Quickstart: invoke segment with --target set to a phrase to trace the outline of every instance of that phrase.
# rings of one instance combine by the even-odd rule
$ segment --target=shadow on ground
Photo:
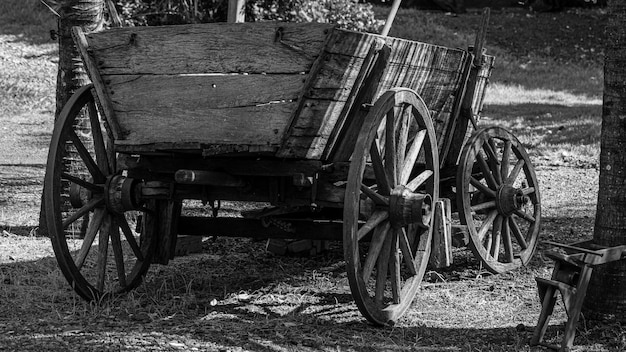
[[[453,268],[440,271],[439,283],[427,278],[409,313],[393,327],[375,327],[365,321],[356,308],[347,283],[340,243],[333,243],[329,252],[311,258],[277,257],[263,252],[263,243],[239,239],[218,239],[200,254],[178,258],[167,266],[153,265],[145,283],[131,293],[100,304],[88,304],[77,298],[56,268],[56,261],[52,256],[33,261],[0,265],[2,306],[0,312],[0,348],[8,349],[61,351],[68,350],[120,350],[281,351],[456,351],[481,350],[504,351],[533,351],[528,345],[539,311],[533,277],[548,272],[551,264],[537,255],[527,268],[500,275],[482,275],[476,261],[462,253]],[[617,351],[626,334],[623,328],[587,322],[578,334],[576,344],[587,346],[586,350]],[[544,233],[553,234],[551,239],[566,243],[576,239],[561,226],[589,226],[590,218],[545,218]],[[549,328],[548,335],[556,342],[563,328],[562,318]],[[465,302],[463,297],[483,297],[484,303]],[[502,318],[490,318],[495,312]]]

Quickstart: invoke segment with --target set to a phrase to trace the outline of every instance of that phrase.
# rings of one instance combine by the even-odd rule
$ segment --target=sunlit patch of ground
[[[602,104],[602,99],[595,97],[591,97],[583,95],[574,94],[564,91],[557,91],[548,89],[526,88],[520,85],[512,85],[495,82],[488,86],[485,102],[486,105],[508,105],[531,104],[541,104],[571,106],[597,106]]]

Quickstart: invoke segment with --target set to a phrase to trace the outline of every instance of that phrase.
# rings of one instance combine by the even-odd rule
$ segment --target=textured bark
[[[608,39],[605,60],[605,78],[602,127],[600,165],[599,190],[594,236],[594,242],[607,246],[614,246],[626,244],[626,2],[621,0],[613,0],[608,3],[611,14],[606,33]],[[606,320],[626,321],[626,259],[595,268],[585,305],[585,313],[587,318]]]
[[[55,120],[62,108],[72,94],[80,87],[89,82],[76,47],[71,36],[71,28],[74,26],[80,26],[87,32],[101,29],[103,25],[103,18],[104,0],[66,0],[60,2],[58,26],[59,50],[59,61],[57,81],[56,108]]]
[[[82,86],[90,82],[86,74],[81,60],[71,35],[71,28],[74,26],[80,26],[87,31],[91,31],[100,30],[103,26],[103,20],[104,0],[64,0],[58,2],[58,6],[57,11],[60,16],[58,20],[59,63],[57,77],[55,121],[57,119],[64,105],[75,91]],[[43,236],[47,236],[48,232],[45,219],[45,210],[42,200],[40,211],[38,234]]]

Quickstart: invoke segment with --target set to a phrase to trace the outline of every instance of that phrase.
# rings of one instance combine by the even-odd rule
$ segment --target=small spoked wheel
[[[79,295],[88,300],[98,300],[111,293],[128,291],[137,286],[149,267],[152,245],[149,238],[136,233],[138,212],[127,212],[115,210],[118,206],[110,195],[110,191],[129,186],[121,175],[116,175],[115,163],[116,158],[111,139],[106,132],[92,93],[92,85],[81,88],[72,96],[62,111],[55,125],[47,162],[44,191],[44,202],[47,226],[59,267],[70,284]]]
[[[361,313],[370,321],[376,324],[394,324],[409,307],[422,280],[430,254],[432,233],[431,222],[431,205],[438,199],[439,175],[438,151],[434,130],[428,109],[415,92],[405,88],[389,90],[379,98],[367,116],[359,134],[350,166],[344,206],[344,252],[351,292]]]
[[[494,273],[502,273],[526,264],[531,259],[536,247],[540,228],[541,212],[539,188],[534,168],[526,151],[517,138],[505,129],[497,127],[490,127],[478,131],[469,139],[462,152],[457,173],[457,200],[461,224],[467,225],[470,239],[469,245],[475,256],[481,261],[485,268]]]

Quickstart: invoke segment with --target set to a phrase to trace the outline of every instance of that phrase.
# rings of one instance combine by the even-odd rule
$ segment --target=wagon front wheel
[[[431,222],[431,205],[438,199],[439,175],[439,162],[434,130],[428,109],[424,103],[413,90],[400,88],[388,91],[381,96],[366,117],[358,137],[350,166],[344,206],[344,252],[351,291],[359,310],[370,321],[376,324],[394,324],[409,307],[419,287],[429,259],[432,233]]]
[[[512,270],[526,264],[531,258],[536,248],[540,228],[541,214],[539,187],[534,168],[526,151],[517,138],[505,129],[497,127],[491,127],[477,131],[467,142],[462,152],[457,173],[457,201],[461,224],[467,225],[470,240],[469,247],[485,268],[494,273],[500,273]]]
[[[49,234],[60,269],[72,287],[79,295],[88,300],[98,300],[112,293],[128,291],[137,286],[148,269],[153,246],[150,240],[136,231],[139,212],[116,211],[110,201],[109,192],[121,186],[117,182],[124,179],[115,172],[115,154],[112,141],[103,127],[103,122],[90,85],[81,88],[72,96],[62,111],[55,125],[47,162],[44,191],[44,203]]]

